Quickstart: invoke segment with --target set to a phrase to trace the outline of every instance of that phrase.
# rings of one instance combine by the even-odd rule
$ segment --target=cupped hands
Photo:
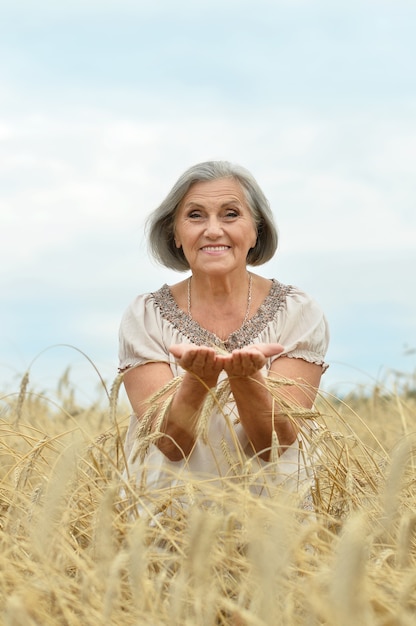
[[[247,377],[252,376],[266,365],[267,359],[283,352],[284,348],[280,343],[260,343],[247,346],[240,349],[236,349],[229,353],[218,352],[212,347],[189,344],[175,344],[170,347],[170,352],[175,358],[179,366],[203,380],[216,380],[223,369],[229,376]]]

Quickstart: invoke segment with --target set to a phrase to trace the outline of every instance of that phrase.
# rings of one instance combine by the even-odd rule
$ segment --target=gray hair
[[[232,178],[238,181],[242,187],[257,230],[257,240],[255,246],[249,250],[247,257],[247,264],[253,266],[261,265],[272,258],[277,248],[278,240],[278,235],[273,216],[269,203],[256,181],[249,171],[238,165],[223,161],[208,161],[192,166],[182,174],[160,206],[151,213],[147,221],[148,242],[150,252],[159,263],[171,269],[182,271],[187,271],[189,266],[182,249],[176,247],[174,235],[175,222],[177,210],[187,192],[193,184],[204,181],[209,181],[224,178]]]

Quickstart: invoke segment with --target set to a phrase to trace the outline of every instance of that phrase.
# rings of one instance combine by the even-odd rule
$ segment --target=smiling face
[[[248,251],[255,245],[257,237],[256,227],[243,190],[239,182],[232,178],[223,178],[215,180],[199,182],[192,185],[183,199],[177,211],[175,222],[175,245],[181,247],[192,271],[199,271],[214,274],[229,272],[236,269],[245,269]]]

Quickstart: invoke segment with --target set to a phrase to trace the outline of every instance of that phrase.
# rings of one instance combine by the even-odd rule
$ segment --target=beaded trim
[[[284,305],[287,297],[293,287],[289,285],[284,285],[273,278],[270,291],[257,311],[241,328],[230,334],[227,340],[223,341],[213,333],[201,327],[198,323],[178,307],[167,284],[163,285],[158,291],[152,293],[155,303],[159,307],[162,317],[169,322],[191,342],[197,345],[214,345],[229,352],[251,344],[274,318]]]

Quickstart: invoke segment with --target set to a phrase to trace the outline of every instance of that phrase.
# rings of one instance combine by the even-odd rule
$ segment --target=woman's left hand
[[[277,343],[258,343],[243,348],[234,350],[231,354],[222,355],[218,358],[222,361],[223,368],[229,376],[248,377],[253,375],[265,365],[269,357],[280,354],[285,348]]]

